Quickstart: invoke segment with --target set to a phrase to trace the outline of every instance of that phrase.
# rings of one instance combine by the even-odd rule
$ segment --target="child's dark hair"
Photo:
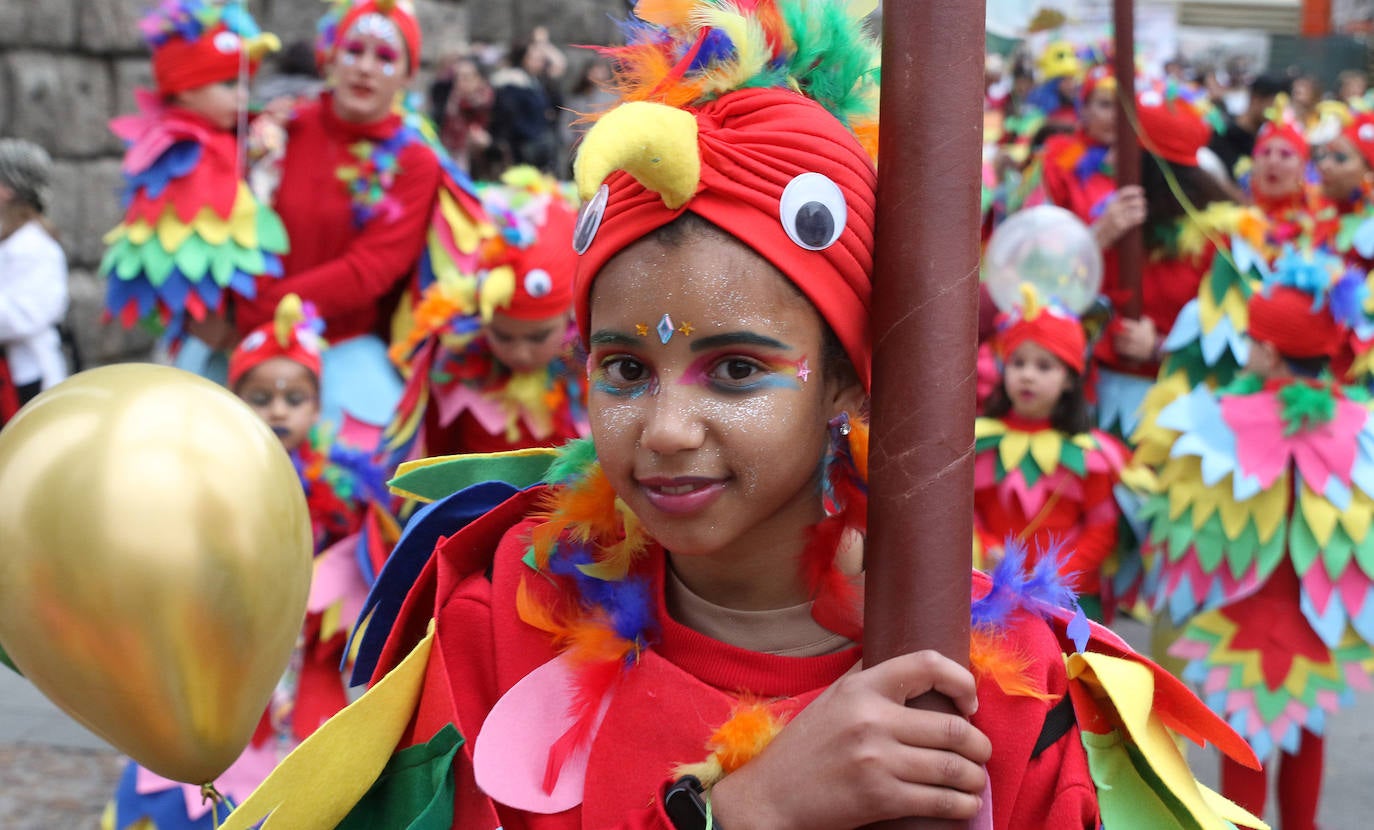
[[[1301,378],[1310,379],[1319,379],[1328,373],[1330,368],[1330,360],[1323,356],[1308,357],[1302,358],[1285,356],[1281,356],[1281,358],[1293,374]]]
[[[823,331],[821,363],[822,378],[839,383],[842,387],[858,383],[858,373],[838,337],[822,315],[817,312]],[[733,239],[738,238],[701,216],[689,211],[681,214],[671,222],[656,229],[644,237],[668,246],[680,245],[691,236],[699,234],[711,234]],[[789,280],[784,280],[788,288],[799,299],[810,302],[799,288]]]
[[[1088,415],[1083,379],[1081,374],[1066,366],[1070,382],[1069,388],[1062,393],[1056,402],[1049,416],[1050,426],[1060,432],[1072,435],[1088,432],[1092,425]],[[1005,375],[989,395],[984,405],[984,415],[993,418],[1002,418],[1012,411],[1012,403],[1005,390]]]

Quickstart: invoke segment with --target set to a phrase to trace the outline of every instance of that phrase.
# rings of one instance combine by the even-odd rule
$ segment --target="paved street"
[[[97,738],[55,708],[22,679],[0,667],[0,830],[81,830],[98,827],[98,818],[120,772],[120,758]],[[1353,830],[1370,827],[1374,809],[1374,763],[1367,748],[1374,744],[1374,695],[1366,694],[1333,722],[1327,745],[1326,776],[1320,821],[1324,830]],[[1216,763],[1211,752],[1196,751],[1192,761],[1206,782],[1214,786]],[[1128,622],[1119,628],[1138,648],[1145,642],[1144,628]]]

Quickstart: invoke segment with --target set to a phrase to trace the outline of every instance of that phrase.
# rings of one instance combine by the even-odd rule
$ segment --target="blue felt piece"
[[[212,830],[227,819],[234,806],[232,799],[228,799],[193,822],[187,814],[185,798],[182,790],[178,787],[147,794],[139,794],[136,789],[137,767],[133,762],[128,762],[118,784],[113,799],[115,808],[114,829],[118,830],[138,826],[139,820],[149,819],[158,830]]]
[[[235,268],[226,288],[244,297],[251,299],[256,296],[256,280],[254,276],[241,271]]]
[[[148,198],[157,199],[172,180],[183,177],[195,168],[201,159],[203,148],[199,143],[192,141],[182,141],[174,144],[154,163],[138,174],[126,177],[128,191],[129,195],[141,187]]]
[[[1213,329],[1201,337],[1201,343],[1204,360],[1208,366],[1215,366],[1228,352],[1235,356],[1236,362],[1243,366],[1248,360],[1249,348],[1248,341],[1243,334],[1237,331],[1230,319],[1221,319]]]
[[[368,619],[358,651],[350,683],[355,686],[365,683],[373,674],[379,656],[407,594],[432,554],[440,538],[450,536],[519,492],[517,488],[503,482],[487,482],[466,488],[443,499],[424,506],[413,515],[378,576],[358,619]]]
[[[1374,587],[1367,587],[1365,593],[1360,613],[1350,617],[1350,623],[1360,637],[1367,643],[1374,643]]]
[[[1309,596],[1304,589],[1300,594],[1300,607],[1303,615],[1314,630],[1328,648],[1335,648],[1340,642],[1344,634],[1349,619],[1338,592],[1334,592],[1329,600],[1324,614],[1319,614]],[[1313,567],[1321,568],[1321,563],[1315,563]]]
[[[1091,628],[1087,617],[1080,606],[1075,611],[1074,616],[1067,625],[1066,632],[1070,639],[1074,642],[1076,651],[1080,653],[1084,652],[1091,634]]]
[[[193,289],[199,296],[207,308],[214,309],[220,306],[223,296],[223,291],[213,279],[203,278],[191,284]]]
[[[150,284],[143,278],[127,280],[110,275],[107,282],[106,308],[113,314],[117,314],[132,300],[137,303],[140,318],[152,311],[156,304],[157,294]]]
[[[1241,274],[1246,274],[1253,269],[1259,271],[1262,278],[1267,279],[1272,275],[1266,259],[1239,235],[1233,235],[1231,239],[1231,253],[1237,269]]]
[[[1353,237],[1353,246],[1358,253],[1366,259],[1374,259],[1374,219],[1366,219],[1356,231]]]
[[[1374,496],[1374,432],[1371,432],[1371,424],[1366,422],[1365,427],[1356,435],[1357,445],[1357,452],[1351,476],[1353,482],[1365,495]]]
[[[1183,348],[1201,336],[1201,327],[1199,301],[1195,299],[1188,302],[1179,312],[1169,333],[1163,342],[1161,347],[1164,352],[1175,352]]]
[[[1133,434],[1139,423],[1141,404],[1152,385],[1152,379],[1122,374],[1101,368],[1098,380],[1098,397],[1099,403],[1098,422],[1100,429],[1109,430],[1119,424],[1121,435]]]
[[[321,421],[342,426],[344,412],[355,420],[377,427],[384,427],[392,418],[405,386],[388,357],[385,344],[375,335],[364,335],[332,344],[323,354],[322,402]]]
[[[1353,494],[1351,488],[1344,484],[1337,475],[1328,476],[1326,487],[1321,495],[1341,511],[1349,509]]]

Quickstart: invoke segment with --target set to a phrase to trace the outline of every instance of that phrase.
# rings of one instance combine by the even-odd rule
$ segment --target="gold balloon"
[[[27,679],[66,712],[154,773],[191,784],[209,782],[226,769],[248,743],[290,654],[303,621],[312,567],[311,530],[304,496],[294,466],[274,435],[246,405],[221,386],[181,370],[148,364],[124,364],[83,372],[32,400],[0,433],[0,642]]]

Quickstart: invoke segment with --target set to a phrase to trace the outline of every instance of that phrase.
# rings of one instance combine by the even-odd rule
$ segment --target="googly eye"
[[[1139,100],[1140,106],[1151,107],[1157,107],[1163,105],[1163,99],[1159,92],[1155,90],[1149,90],[1141,93]]]
[[[524,276],[523,283],[525,292],[531,297],[536,299],[544,297],[551,293],[553,287],[552,278],[546,270],[537,268],[531,270]]]
[[[795,177],[785,188],[780,199],[780,220],[789,237],[798,245],[809,250],[824,250],[838,240],[847,223],[847,206],[842,191],[831,179],[820,173],[808,172]]]
[[[239,347],[241,352],[251,352],[261,347],[265,342],[267,338],[266,332],[260,331],[254,331],[244,338]]]
[[[234,54],[240,51],[241,45],[241,41],[238,35],[228,31],[217,33],[213,40],[213,45],[218,52],[225,54]]]
[[[1374,124],[1363,124],[1356,133],[1361,141],[1374,141]]]
[[[602,184],[592,199],[585,204],[580,210],[573,234],[573,246],[578,255],[584,254],[593,242],[598,231],[609,199],[609,186]]]

